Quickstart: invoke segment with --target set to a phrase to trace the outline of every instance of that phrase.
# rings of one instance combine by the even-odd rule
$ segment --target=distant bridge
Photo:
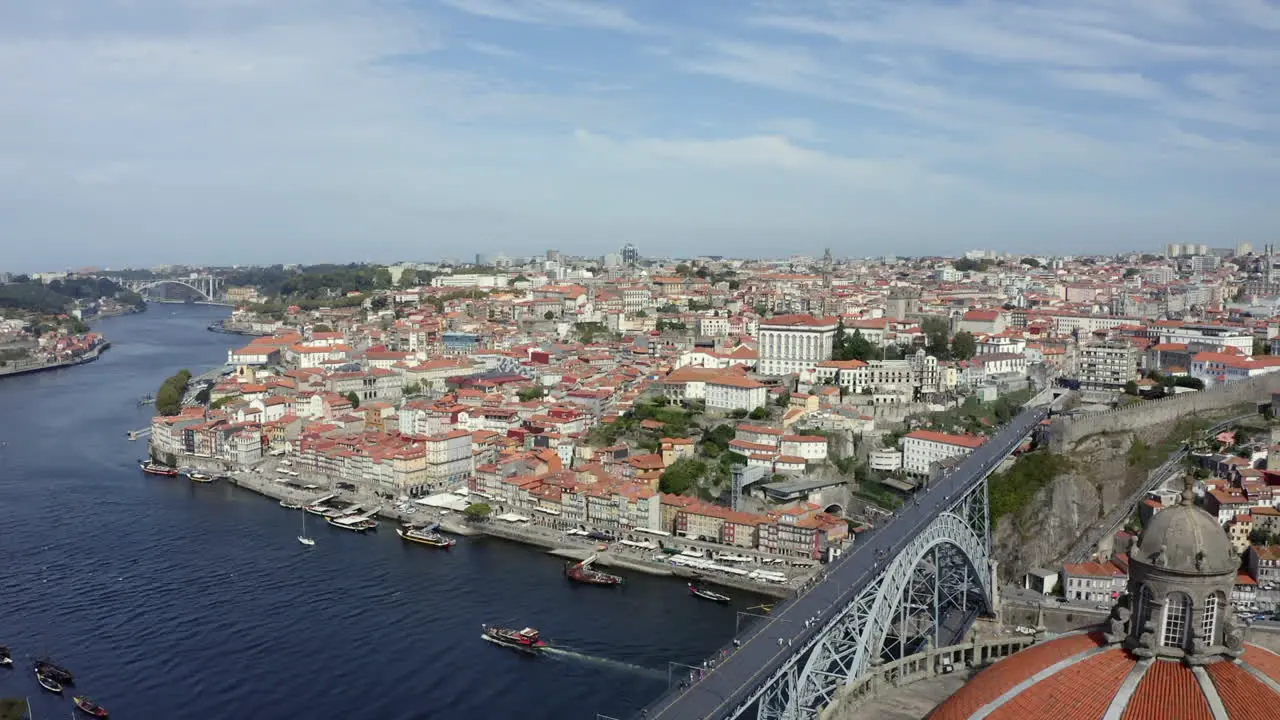
[[[143,294],[150,289],[164,285],[176,285],[188,288],[196,292],[204,301],[215,302],[220,295],[223,284],[222,278],[209,275],[198,275],[181,277],[152,278],[135,280],[128,280],[115,277],[108,278],[131,291]]]
[[[885,658],[903,658],[927,646],[948,646],[962,638],[979,613],[992,610],[995,603],[995,568],[991,553],[991,529],[986,478],[1049,417],[1050,407],[1037,407],[1024,410],[955,467],[932,480],[881,526],[859,536],[850,551],[827,566],[816,583],[775,607],[768,617],[748,626],[698,680],[672,689],[645,710],[647,720],[732,720],[753,715],[761,720],[814,720],[840,690],[867,675]]]

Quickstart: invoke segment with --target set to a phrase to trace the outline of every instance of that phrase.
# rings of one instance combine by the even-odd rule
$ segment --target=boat
[[[192,481],[200,483],[211,483],[214,478],[210,475],[199,471],[189,473],[188,476]]]
[[[527,627],[521,630],[516,630],[482,625],[483,638],[494,643],[524,652],[532,653],[550,646],[547,642],[541,639],[537,630],[533,628]]]
[[[67,685],[74,684],[74,676],[69,670],[52,662],[47,659],[40,659],[35,661],[34,668],[38,674],[44,675],[62,684]]]
[[[367,532],[376,529],[378,522],[357,516],[356,517],[338,518],[326,517],[326,522],[332,526],[351,531],[360,532]]]
[[[36,673],[37,680],[41,687],[50,692],[59,694],[63,692],[64,686],[55,679],[37,670]]]
[[[105,718],[109,717],[109,713],[105,708],[86,697],[74,697],[73,700],[77,709],[86,714],[94,717]]]
[[[703,599],[719,603],[726,604],[730,602],[731,598],[725,595],[703,588],[697,586],[692,583],[688,583],[688,589],[693,596]]]
[[[7,646],[0,646],[0,666],[11,667],[13,663],[11,652]]]
[[[306,531],[306,513],[301,513],[302,521],[302,533],[296,538],[300,543],[306,546],[310,547],[315,545],[315,541],[307,536]]]
[[[144,473],[168,477],[175,477],[179,474],[175,468],[155,462],[140,462],[140,467]]]
[[[591,568],[591,564],[597,559],[595,554],[580,562],[570,562],[566,564],[564,572],[566,578],[572,581],[587,584],[607,586],[618,586],[624,584],[624,579],[619,576],[599,571]]]
[[[283,508],[292,510],[293,509],[300,509],[303,507],[301,504],[284,500],[280,500],[279,505]]]
[[[425,529],[409,528],[405,529],[397,528],[396,533],[403,539],[407,541],[441,548],[448,549],[456,545],[456,540],[447,538],[440,534],[429,529]]]

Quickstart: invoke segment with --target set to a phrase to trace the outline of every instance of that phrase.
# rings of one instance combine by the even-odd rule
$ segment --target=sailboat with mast
[[[302,519],[302,533],[296,538],[300,543],[306,546],[315,546],[315,541],[306,535],[306,517],[307,513],[303,513],[301,513]]]

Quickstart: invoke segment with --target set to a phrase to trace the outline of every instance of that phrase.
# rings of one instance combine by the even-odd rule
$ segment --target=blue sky
[[[601,254],[633,241],[645,254],[775,256],[832,249],[837,256],[958,252],[974,247],[1046,252],[1105,252],[1190,240],[1219,246],[1280,241],[1280,2],[1272,0],[1079,0],[1048,2],[937,0],[44,0],[0,4],[0,265],[13,269],[182,262],[374,261],[562,251]]]

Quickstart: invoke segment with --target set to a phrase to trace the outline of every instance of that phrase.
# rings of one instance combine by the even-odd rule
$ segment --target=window
[[[1219,600],[1218,595],[1215,593],[1206,597],[1201,619],[1201,625],[1200,629],[1206,645],[1211,645],[1215,644],[1216,619]]]
[[[1138,595],[1133,615],[1131,621],[1131,632],[1134,637],[1139,637],[1142,633],[1147,617],[1151,609],[1152,595],[1148,587],[1143,585]]]
[[[1166,647],[1179,648],[1184,646],[1188,624],[1190,605],[1189,600],[1185,594],[1179,593],[1173,593],[1168,596],[1165,606],[1163,628],[1161,635],[1161,645]]]

